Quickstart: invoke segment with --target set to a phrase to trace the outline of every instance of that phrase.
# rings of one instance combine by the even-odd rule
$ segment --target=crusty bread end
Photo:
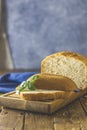
[[[28,91],[20,92],[20,97],[25,100],[36,101],[44,101],[49,100],[62,99],[67,99],[72,92],[59,91],[51,90],[38,90],[40,89],[33,91]]]

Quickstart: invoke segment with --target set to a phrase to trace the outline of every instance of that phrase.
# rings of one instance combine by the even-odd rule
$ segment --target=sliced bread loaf
[[[24,88],[21,87],[25,87],[26,88],[22,91],[21,91],[18,93],[22,99],[34,101],[41,101],[50,100],[61,99],[65,99],[69,98],[71,94],[76,93],[73,91],[76,91],[78,89],[75,83],[70,79],[64,76],[52,74],[44,74],[38,73],[40,74],[36,74],[32,76],[26,81],[19,85],[16,89],[17,91]],[[33,89],[32,91],[32,87],[35,87],[34,91]],[[24,85],[25,84],[27,85]]]
[[[78,88],[83,90],[83,89],[87,88],[87,57],[84,56],[73,52],[59,52],[57,53],[56,53],[46,57],[41,63],[41,72],[42,74],[46,73],[53,74],[61,75],[65,76],[69,78],[75,82]]]
[[[69,78],[61,75],[51,74],[47,74],[43,73],[45,74],[38,73],[40,74],[36,74],[29,78],[30,79],[27,79],[31,81],[32,79],[36,79],[32,81],[35,86],[37,89],[50,90],[54,90],[69,91],[73,91],[78,90],[78,89],[75,83]],[[36,78],[37,79],[34,78],[35,76]]]

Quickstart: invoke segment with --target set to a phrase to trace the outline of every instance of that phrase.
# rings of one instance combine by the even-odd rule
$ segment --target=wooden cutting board
[[[51,101],[42,101],[44,102],[40,101],[29,101],[21,99],[20,98],[15,92],[9,92],[11,93],[7,93],[0,96],[0,105],[4,106],[5,107],[16,109],[24,110],[28,110],[34,112],[48,113],[48,114],[53,112],[57,110],[58,109],[58,105],[59,106],[62,104],[63,100],[63,99]]]
[[[56,111],[67,104],[74,100],[80,96],[86,93],[86,91],[84,91],[75,95],[72,94],[70,98],[71,99],[63,100],[65,99],[60,99],[48,101],[29,101],[21,99],[20,99],[19,95],[16,94],[15,91],[13,92],[7,93],[0,96],[0,105],[8,108],[18,109],[22,110],[26,110],[34,112],[37,112],[50,114]],[[74,97],[74,98],[71,97],[75,96]]]

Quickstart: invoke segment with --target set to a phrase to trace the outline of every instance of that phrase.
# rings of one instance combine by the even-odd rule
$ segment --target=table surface
[[[86,95],[82,97],[73,102],[61,109],[50,115],[38,113],[29,112],[29,111],[16,110],[5,108],[2,106],[1,105],[0,112],[0,130],[87,130],[87,95]],[[0,73],[1,75],[3,72]]]

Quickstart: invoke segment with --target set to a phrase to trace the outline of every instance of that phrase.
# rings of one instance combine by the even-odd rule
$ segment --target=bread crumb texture
[[[44,59],[41,63],[41,73],[47,73],[61,75],[65,76],[73,80],[76,84],[78,88],[83,89],[87,88],[87,57],[84,56],[73,52],[58,52],[60,53],[56,53],[49,56]]]

